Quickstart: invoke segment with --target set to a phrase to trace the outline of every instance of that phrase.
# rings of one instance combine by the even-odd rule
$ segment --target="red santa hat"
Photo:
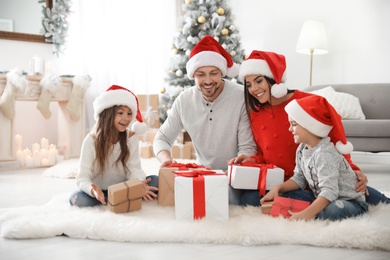
[[[290,102],[285,106],[285,110],[291,118],[303,127],[312,133],[320,137],[324,137],[329,136],[331,140],[335,145],[338,151],[343,154],[348,154],[353,151],[353,147],[351,143],[347,142],[345,132],[341,119],[341,117],[330,103],[323,97],[315,95],[311,95],[306,97],[294,100]]]
[[[271,93],[273,97],[280,98],[287,94],[287,88],[284,83],[286,79],[286,61],[284,56],[273,52],[269,52],[261,51],[254,50],[246,60],[241,64],[239,74],[240,81],[244,81],[245,77],[249,75],[255,75],[259,74],[274,79],[276,83],[271,87]]]
[[[120,86],[114,85],[110,87],[96,98],[93,103],[94,111],[94,116],[95,120],[98,120],[99,114],[106,109],[114,106],[118,106],[123,105],[129,107],[134,115],[135,114],[137,115],[133,118],[133,122],[130,130],[137,134],[142,134],[146,132],[147,128],[146,124],[143,121],[141,113],[139,109],[139,105],[137,96],[132,92],[130,90]]]
[[[229,53],[210,35],[207,35],[199,41],[191,51],[190,58],[186,65],[187,75],[189,79],[194,79],[193,75],[198,68],[205,66],[214,66],[220,69],[222,76],[234,77],[238,75],[239,70],[239,66],[234,63]]]

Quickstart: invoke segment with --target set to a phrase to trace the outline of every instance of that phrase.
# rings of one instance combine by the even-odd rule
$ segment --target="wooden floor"
[[[299,245],[287,245],[253,246],[194,244],[135,243],[123,243],[70,238],[63,236],[47,239],[11,240],[0,238],[0,260],[25,259],[31,260],[58,259],[153,259],[237,259],[333,259],[349,259],[353,260],[362,259],[390,259],[390,252],[360,250],[354,249],[324,248]],[[44,168],[36,169],[8,171],[0,171],[0,208],[6,208],[45,204],[54,195],[65,192],[71,192],[76,188],[74,180],[45,177],[41,176]],[[380,190],[390,191],[390,171],[388,166],[377,168],[369,164],[365,173],[369,179],[369,185]]]

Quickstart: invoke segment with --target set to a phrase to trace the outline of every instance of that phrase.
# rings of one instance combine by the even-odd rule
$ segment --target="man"
[[[166,120],[157,133],[153,145],[154,152],[161,163],[161,167],[170,165],[173,161],[170,151],[171,147],[182,130],[186,130],[191,138],[196,152],[198,163],[216,169],[227,170],[227,161],[237,155],[244,154],[248,156],[256,154],[256,145],[254,141],[244,103],[244,95],[243,86],[221,78],[225,76],[233,77],[238,74],[238,65],[234,64],[231,57],[221,45],[212,36],[204,36],[193,49],[186,67],[188,77],[195,80],[195,86],[184,90],[176,99]],[[235,195],[229,193],[230,203],[239,204],[238,190]]]

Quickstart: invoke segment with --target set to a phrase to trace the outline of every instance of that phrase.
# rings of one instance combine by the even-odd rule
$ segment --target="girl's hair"
[[[130,156],[130,152],[127,143],[127,131],[119,132],[114,126],[114,122],[115,116],[120,106],[113,106],[102,111],[99,115],[99,117],[95,127],[95,132],[93,133],[95,149],[96,156],[94,164],[97,168],[99,173],[103,173],[105,167],[109,156],[112,151],[114,144],[119,140],[121,152],[114,164],[121,162],[125,172],[128,172],[129,170],[126,165],[127,160]]]
[[[245,105],[246,109],[249,119],[250,117],[250,111],[252,110],[256,112],[258,112],[265,106],[271,106],[272,108],[271,97],[271,91],[268,92],[269,98],[269,102],[265,103],[261,103],[254,97],[250,94],[246,85],[246,82],[244,78],[244,87]],[[270,91],[271,89],[271,88],[276,82],[274,79],[263,75],[264,79],[267,81]],[[293,90],[288,90],[287,94],[293,92]]]

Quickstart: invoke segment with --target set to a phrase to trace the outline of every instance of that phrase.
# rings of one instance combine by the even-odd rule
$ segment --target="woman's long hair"
[[[108,162],[108,158],[113,149],[115,143],[119,141],[121,149],[120,155],[115,162],[116,166],[120,161],[126,173],[130,170],[127,167],[126,163],[130,156],[130,152],[127,143],[127,131],[120,132],[115,128],[114,123],[115,116],[120,106],[113,106],[102,111],[100,114],[93,133],[95,149],[96,156],[94,164],[97,168],[100,174],[102,173]]]
[[[244,78],[244,87],[245,105],[246,109],[249,119],[250,117],[250,111],[259,112],[262,108],[266,106],[271,106],[272,108],[271,93],[271,87],[277,82],[272,78],[270,78],[266,76],[263,76],[264,78],[267,82],[270,90],[268,94],[269,96],[269,102],[265,103],[261,103],[254,97],[249,93],[248,88],[246,85],[246,82]],[[289,93],[293,92],[293,90],[288,90],[288,94]]]

